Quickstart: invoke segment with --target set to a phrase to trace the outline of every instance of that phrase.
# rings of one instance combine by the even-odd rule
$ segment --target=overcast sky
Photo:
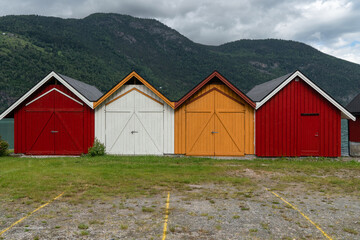
[[[99,12],[110,12],[148,18],[154,18],[173,28],[192,40],[199,43],[213,45],[219,45],[231,41],[242,39],[262,39],[271,38],[302,41],[324,52],[353,62],[360,63],[360,1],[352,0],[227,0],[88,0],[0,0],[0,15],[34,14],[67,18],[82,18],[92,13]]]

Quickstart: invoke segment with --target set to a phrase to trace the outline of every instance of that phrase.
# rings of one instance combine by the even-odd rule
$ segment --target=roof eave
[[[1,120],[7,116],[10,113],[33,93],[45,83],[52,77],[57,74],[53,71],[50,73],[43,79],[39,82],[32,88],[15,102],[0,115],[0,120]]]
[[[347,119],[354,120],[355,122],[356,118],[340,104],[314,83],[298,70],[297,70],[284,81],[276,88],[260,101],[256,103],[256,110],[260,108],[263,105],[282,89],[295,78],[299,77],[309,85],[317,92],[330,102],[333,105],[341,111],[342,118]]]
[[[352,116],[349,116],[345,114],[342,112],[341,113],[341,118],[344,119],[353,120],[351,121],[356,121],[356,117],[352,114],[349,114]]]
[[[100,105],[109,97],[120,88],[133,77],[135,77],[137,79],[148,88],[153,92],[161,99],[172,108],[175,109],[175,102],[172,102],[157,90],[149,83],[138,74],[134,71],[133,71],[129,74],[122,80],[112,88],[95,102],[93,103],[93,107],[94,109]]]
[[[60,76],[55,72],[51,72],[55,74],[54,77],[58,80],[66,87],[78,97],[87,105],[91,108],[93,109],[93,102],[90,101],[84,96],[80,93],[73,87]]]
[[[88,100],[81,94],[70,85],[54,71],[50,73],[33,87],[8,108],[0,115],[0,121],[4,118],[9,114],[24,101],[49,80],[53,77],[57,79],[60,82],[78,97],[87,105],[91,108],[93,109],[93,103]]]
[[[229,81],[218,72],[216,70],[202,81],[186,94],[178,101],[175,104],[175,109],[179,107],[185,102],[199,90],[211,80],[215,77],[216,77],[239,96],[252,107],[255,108],[256,106],[255,102],[250,99],[247,95],[243,93],[238,89]]]
[[[69,86],[73,87],[73,89],[76,91],[82,96],[90,103],[91,103],[92,106],[89,106],[92,108],[94,102],[96,102],[99,98],[100,100],[101,96],[96,99],[96,101],[92,100],[89,99],[89,98],[82,94],[77,90],[76,89],[73,85],[67,82],[63,77],[65,77],[72,78],[58,73],[57,72],[53,72],[61,78],[66,82],[70,85]],[[92,87],[96,88],[96,90],[98,90],[102,96],[104,94],[94,85],[92,85],[84,83],[85,84]],[[79,80],[73,79],[71,79],[77,81],[81,82]]]

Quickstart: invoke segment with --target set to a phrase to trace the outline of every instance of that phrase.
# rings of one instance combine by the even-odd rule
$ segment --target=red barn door
[[[319,138],[320,126],[320,121],[319,114],[301,114],[301,132],[300,130],[301,137],[300,152],[301,156],[319,156],[320,148],[319,150],[320,144]]]
[[[37,97],[27,103],[25,108],[26,118],[26,154],[58,154],[80,154],[83,152],[84,136],[84,107],[82,103],[74,98],[53,86],[45,89],[44,93]]]
[[[49,93],[38,97],[29,102],[25,105],[26,125],[25,131],[26,139],[25,149],[27,154],[54,154],[54,135],[52,132],[54,129],[54,107],[55,95],[53,91]]]

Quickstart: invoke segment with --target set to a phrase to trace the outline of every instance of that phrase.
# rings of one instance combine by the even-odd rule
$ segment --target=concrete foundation
[[[360,157],[360,142],[351,142],[350,140],[349,145],[349,155],[355,157]]]

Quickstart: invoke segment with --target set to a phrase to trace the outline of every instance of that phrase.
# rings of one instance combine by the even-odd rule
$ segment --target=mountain
[[[209,46],[195,43],[156,20],[136,18],[126,15],[97,13],[82,19],[65,19],[32,15],[24,16],[5,16],[0,18],[0,111],[5,108],[53,70],[96,86],[105,92],[134,69],[173,101],[178,99],[216,69],[245,93],[255,85],[299,69],[312,80],[342,103],[346,103],[360,91],[360,65],[334,58],[300,42],[270,39],[266,40],[241,40],[218,46]]]

